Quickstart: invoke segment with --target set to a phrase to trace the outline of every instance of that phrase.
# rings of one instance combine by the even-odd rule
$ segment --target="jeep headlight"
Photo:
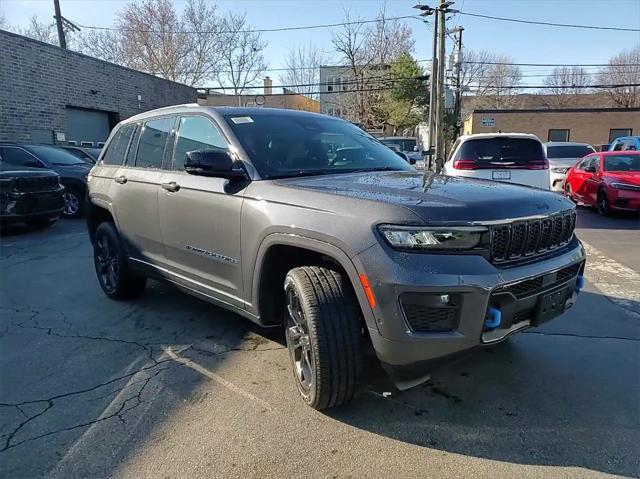
[[[387,242],[393,247],[399,249],[424,250],[470,250],[476,248],[481,244],[483,234],[489,231],[484,227],[430,227],[408,226],[380,225],[379,230]]]

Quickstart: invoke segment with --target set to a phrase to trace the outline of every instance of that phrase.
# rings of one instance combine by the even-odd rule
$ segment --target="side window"
[[[139,142],[136,159],[135,166],[139,168],[162,168],[164,154],[168,139],[174,124],[175,117],[169,117],[147,121],[142,129]]]
[[[616,141],[615,141],[612,151],[620,151],[622,150],[624,145],[622,141],[618,140]]]
[[[210,149],[214,148],[227,149],[228,145],[220,132],[212,122],[208,118],[201,116],[184,116],[180,120],[174,154],[173,169],[182,171],[187,152]]]
[[[134,126],[132,125],[125,125],[118,130],[113,138],[109,143],[107,147],[107,150],[103,156],[102,163],[106,165],[116,165],[120,166],[123,165],[129,142]]]
[[[594,167],[596,172],[600,171],[599,170],[600,161],[600,157],[598,156],[594,156],[593,158],[592,156],[592,161],[590,164],[590,166]]]
[[[43,168],[46,166],[34,156],[21,148],[4,146],[2,149],[1,154],[2,161],[9,164],[17,166],[36,168]]]
[[[450,161],[453,157],[453,153],[454,155],[456,152],[456,150],[460,144],[460,140],[458,138],[454,143],[451,149],[451,154],[449,158]],[[457,159],[459,158],[454,158]],[[459,156],[458,154],[457,156]]]
[[[579,170],[584,170],[590,163],[593,158],[594,157],[590,156],[585,158],[584,158],[580,161],[576,167]]]

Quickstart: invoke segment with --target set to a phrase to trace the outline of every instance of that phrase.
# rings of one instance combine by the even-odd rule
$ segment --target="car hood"
[[[4,178],[27,177],[48,177],[52,176],[56,177],[59,175],[55,172],[50,170],[39,168],[32,168],[20,166],[16,166],[7,164],[0,164],[0,177]]]
[[[466,223],[480,221],[493,221],[552,214],[556,212],[572,209],[574,205],[562,196],[547,191],[519,185],[475,179],[437,175],[433,173],[403,172],[374,172],[307,177],[276,180],[277,184],[285,187],[323,192],[333,195],[398,205],[408,208],[426,222]],[[337,209],[334,203],[332,208]]]
[[[640,186],[640,172],[634,171],[622,171],[618,172],[605,172],[603,177],[612,181],[617,181],[621,182]]]

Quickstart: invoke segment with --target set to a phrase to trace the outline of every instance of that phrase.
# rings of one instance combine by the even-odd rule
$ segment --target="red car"
[[[603,215],[607,215],[612,210],[622,210],[640,212],[640,151],[607,151],[587,155],[577,162],[568,172],[564,184],[565,195],[574,201],[597,207],[598,212]]]

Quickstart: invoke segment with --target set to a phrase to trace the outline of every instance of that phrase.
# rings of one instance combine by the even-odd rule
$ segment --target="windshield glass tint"
[[[499,137],[495,138],[473,139],[462,143],[456,159],[467,160],[473,160],[479,163],[489,164],[496,163],[525,164],[531,161],[539,161],[545,157],[541,143],[533,139],[525,138],[515,138]]]
[[[581,145],[569,145],[565,146],[547,146],[547,158],[551,159],[558,158],[581,158],[591,153],[594,153],[594,149],[590,147]]]
[[[85,165],[86,163],[71,153],[63,149],[49,146],[31,146],[30,149],[38,156],[45,161],[50,163],[53,165]]]
[[[261,176],[265,178],[296,176],[308,174],[326,174],[343,173],[364,170],[399,170],[412,171],[413,169],[405,160],[371,136],[350,123],[332,118],[305,114],[274,114],[261,112],[250,116],[234,115],[225,115],[225,119],[239,140]]]
[[[632,171],[636,172],[640,171],[640,155],[614,155],[610,156],[604,156],[604,170],[612,172],[613,171]]]

